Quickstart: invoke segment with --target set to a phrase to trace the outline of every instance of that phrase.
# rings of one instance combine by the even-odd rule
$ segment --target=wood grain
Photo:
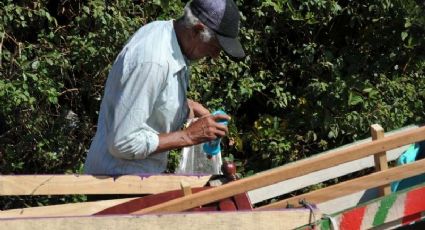
[[[154,194],[172,190],[181,189],[180,184],[182,180],[191,187],[202,187],[207,183],[211,176],[191,176],[169,175],[154,175],[146,177],[135,175],[128,175],[116,177],[104,176],[80,175],[19,175],[15,176],[3,175],[0,178],[0,195],[60,195],[83,194]]]

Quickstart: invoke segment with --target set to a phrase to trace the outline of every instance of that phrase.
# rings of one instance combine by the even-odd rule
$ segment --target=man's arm
[[[158,132],[152,128],[146,123],[155,106],[155,100],[161,92],[163,85],[167,76],[167,69],[160,65],[152,62],[141,63],[135,62],[130,62],[124,67],[118,66],[110,72],[113,74],[108,79],[104,97],[105,108],[106,142],[109,151],[114,157],[125,159],[144,159],[157,149],[159,141]]]
[[[213,140],[217,139],[216,138],[225,136],[228,131],[228,127],[217,122],[219,120],[230,120],[230,117],[227,115],[219,114],[217,115],[208,115],[200,118],[194,122],[186,129],[179,131],[168,133],[163,134],[159,134],[159,143],[155,153],[157,153],[180,148],[194,145]]]

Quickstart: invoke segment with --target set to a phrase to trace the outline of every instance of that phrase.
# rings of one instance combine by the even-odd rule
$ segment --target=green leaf
[[[84,5],[83,10],[86,14],[90,14],[90,8],[86,6],[85,7]]]
[[[401,33],[401,37],[403,41],[408,37],[408,33],[405,31]]]
[[[363,100],[362,96],[352,92],[350,92],[348,102],[349,105],[352,106],[356,105],[363,102]]]
[[[50,59],[46,59],[46,61],[49,65],[53,65],[53,61]]]
[[[168,8],[169,4],[169,0],[153,0],[153,3],[156,5],[160,6],[164,8]]]
[[[37,70],[37,69],[39,66],[39,61],[34,61],[31,65],[32,69]]]

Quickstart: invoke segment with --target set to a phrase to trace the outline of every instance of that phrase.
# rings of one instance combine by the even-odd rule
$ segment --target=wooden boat
[[[372,138],[358,142],[299,161],[218,186],[206,186],[214,179],[210,176],[157,175],[148,176],[127,175],[116,178],[84,175],[46,175],[0,176],[0,195],[115,194],[153,194],[148,196],[28,208],[13,210],[4,210],[0,212],[0,224],[11,229],[41,228],[46,229],[73,229],[77,228],[92,229],[110,228],[114,225],[118,228],[177,229],[263,229],[294,229],[298,227],[315,226],[329,230],[331,219],[335,222],[333,226],[342,229],[366,229],[382,226],[391,228],[391,223],[409,224],[414,221],[422,220],[423,205],[417,205],[413,211],[403,212],[398,215],[387,214],[385,218],[381,218],[383,210],[390,201],[395,199],[393,210],[399,210],[400,204],[399,197],[414,197],[419,202],[419,197],[425,190],[421,187],[399,193],[391,193],[389,186],[390,182],[425,173],[425,159],[410,164],[389,168],[387,162],[396,159],[410,144],[425,140],[425,127],[412,126],[384,135],[383,129],[377,125],[372,125]],[[299,189],[370,167],[375,167],[376,172],[307,193],[264,205],[264,200],[290,193]],[[369,207],[378,207],[372,222],[380,225],[366,224],[367,221],[353,221],[363,209],[363,216],[371,216]]]

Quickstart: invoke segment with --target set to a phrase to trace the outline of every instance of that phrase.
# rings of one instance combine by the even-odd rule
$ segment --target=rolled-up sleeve
[[[143,159],[152,153],[157,149],[159,142],[158,132],[151,128],[147,123],[147,121],[151,115],[157,98],[164,86],[167,75],[166,67],[155,63],[136,63],[119,66],[112,70],[111,74],[117,76],[110,76],[107,83],[105,96],[107,108],[106,121],[105,121],[107,130],[106,139],[108,150],[115,157],[126,159]]]

